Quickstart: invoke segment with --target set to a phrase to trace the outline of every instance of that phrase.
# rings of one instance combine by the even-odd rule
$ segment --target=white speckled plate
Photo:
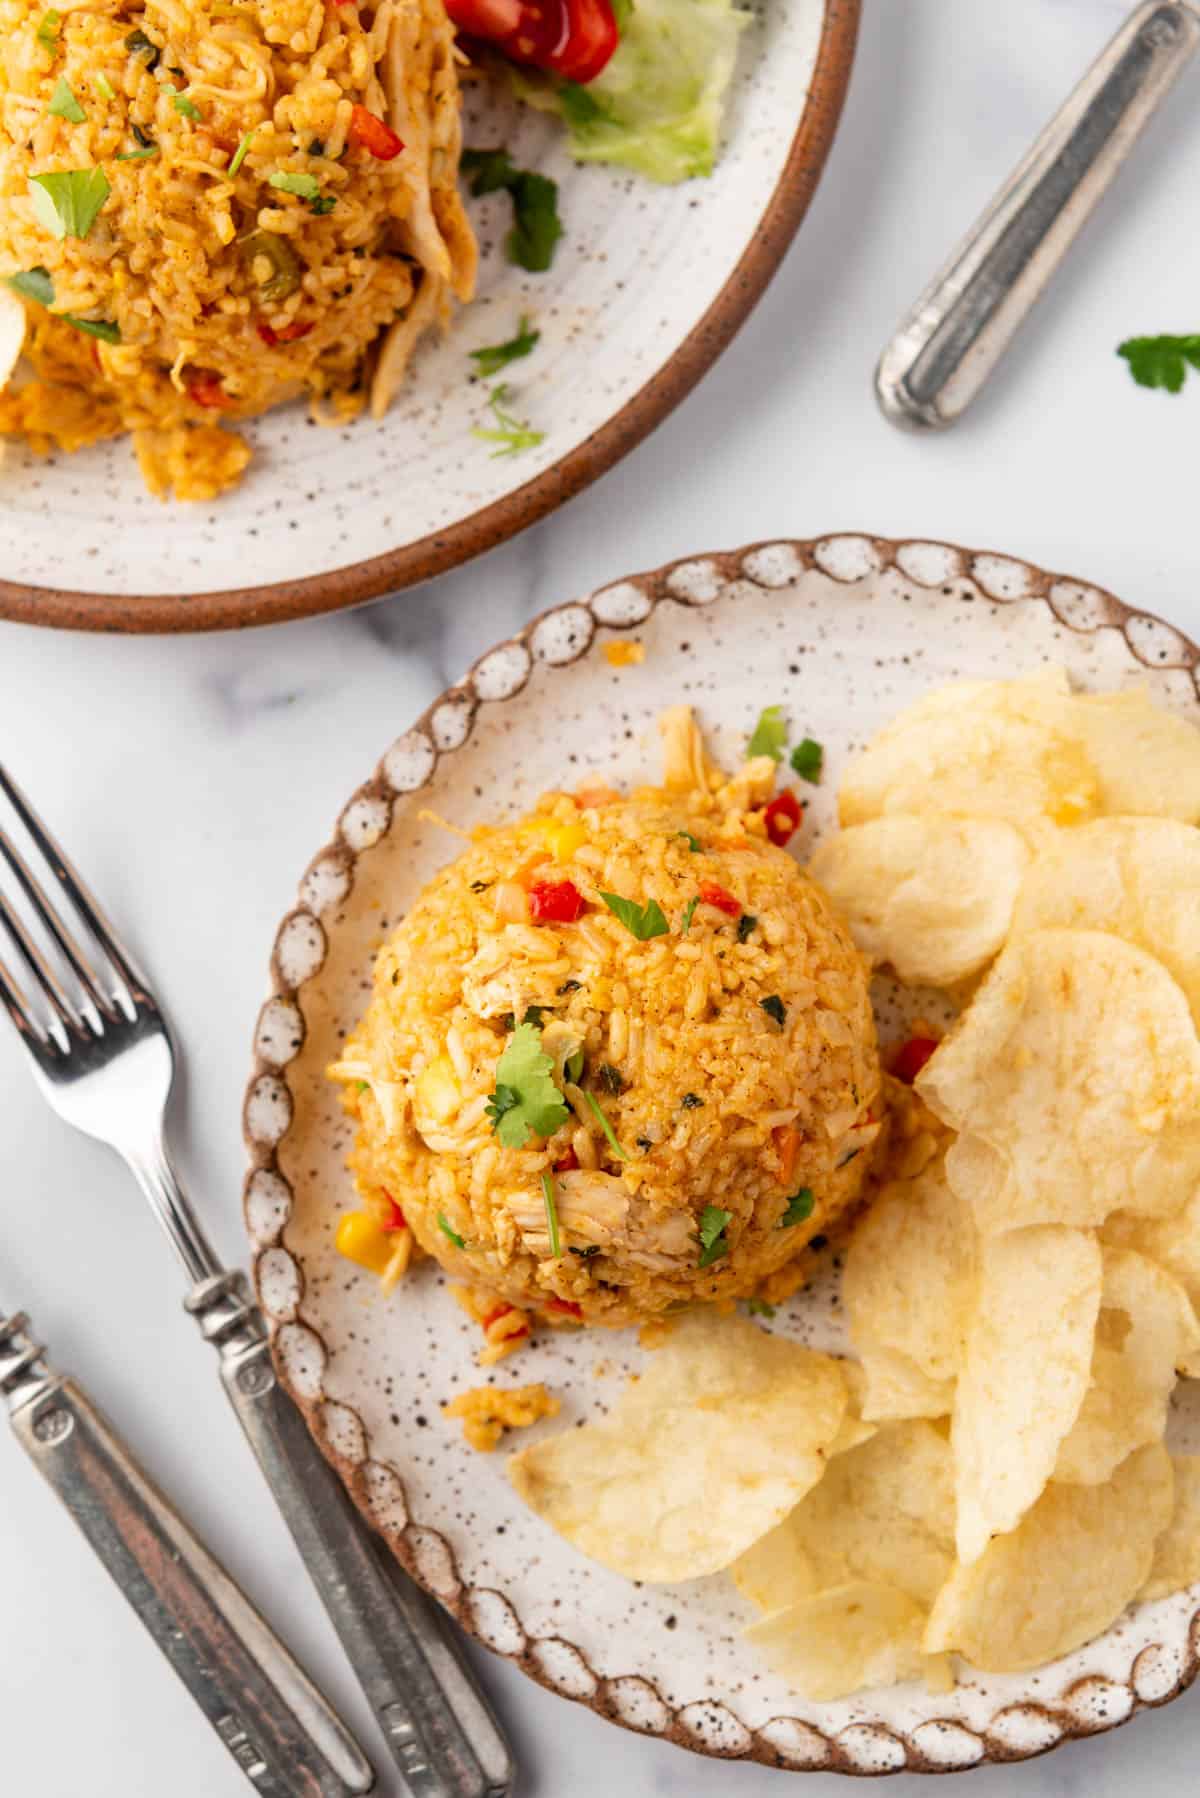
[[[664,188],[617,171],[573,165],[555,123],[510,99],[500,82],[478,82],[468,89],[466,141],[473,146],[506,145],[518,166],[537,168],[557,179],[566,234],[548,274],[526,275],[503,258],[510,203],[505,195],[470,204],[483,252],[478,296],[443,342],[423,347],[405,393],[384,420],[332,431],[312,425],[303,406],[281,409],[250,427],[257,454],[243,486],[213,504],[165,506],[144,490],[127,439],[44,462],[11,445],[2,468],[5,540],[0,616],[73,627],[164,631],[258,624],[349,605],[430,576],[506,539],[567,499],[625,454],[676,405],[729,341],[761,293],[802,219],[833,138],[852,59],[860,0],[769,0],[744,35],[723,154],[713,178]],[[546,435],[540,448],[498,459],[470,433],[485,417],[486,386],[469,380],[469,350],[510,337],[522,312],[531,315],[543,337],[533,357],[512,369],[513,409]]]
[[[1197,648],[1170,626],[1083,582],[1047,575],[1015,559],[932,544],[845,536],[700,557],[618,583],[549,613],[487,655],[392,746],[343,811],[333,838],[312,863],[274,945],[272,994],[261,1015],[245,1122],[253,1161],[245,1196],[258,1285],[283,1375],[356,1500],[402,1560],[480,1639],[555,1690],[625,1725],[715,1755],[855,1773],[955,1769],[1038,1754],[1069,1737],[1105,1730],[1179,1693],[1197,1673],[1200,1588],[1130,1611],[1100,1639],[1032,1675],[970,1675],[947,1697],[910,1684],[823,1706],[803,1701],[763,1667],[739,1635],[752,1612],[722,1578],[640,1589],[584,1559],[518,1505],[504,1476],[504,1455],[476,1456],[439,1414],[445,1399],[483,1378],[473,1361],[479,1339],[428,1264],[390,1299],[333,1251],[333,1218],[352,1198],[343,1165],[349,1127],[322,1069],[366,1001],[373,948],[455,844],[419,817],[426,806],[465,826],[527,806],[542,789],[593,773],[624,783],[657,768],[656,713],[682,698],[696,705],[718,753],[735,759],[762,703],[783,701],[793,727],[826,743],[828,782],[815,793],[804,845],[831,823],[834,789],[846,753],[899,707],[949,677],[1014,675],[1046,661],[1062,662],[1085,688],[1145,682],[1160,700],[1198,717]],[[641,1356],[630,1334],[552,1332],[492,1375],[501,1385],[543,1379],[564,1398],[556,1430],[603,1407]],[[778,1314],[772,1327],[828,1347],[839,1345],[835,1268]],[[601,652],[604,640],[628,631],[645,643],[645,663],[615,671]],[[1180,1405],[1171,1427],[1184,1444],[1198,1445]]]

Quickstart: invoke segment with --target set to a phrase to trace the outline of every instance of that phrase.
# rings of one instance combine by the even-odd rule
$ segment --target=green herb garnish
[[[202,114],[198,106],[184,93],[176,93],[168,87],[165,91],[172,95],[172,104],[176,112],[186,117],[193,122],[197,122],[202,118]]]
[[[152,136],[137,124],[133,123],[131,127],[132,134],[139,145],[145,148],[156,147]]]
[[[148,159],[158,154],[158,146],[152,145],[132,152],[127,152],[120,154],[113,159],[118,162],[124,162]]]
[[[547,1138],[569,1119],[570,1112],[551,1076],[554,1060],[543,1050],[541,1032],[535,1025],[523,1022],[516,1027],[497,1064],[495,1090],[485,1109],[501,1145],[515,1149],[523,1148],[532,1134]]]
[[[40,223],[59,240],[69,237],[85,239],[111,191],[110,184],[100,168],[33,175],[28,180],[35,213]]]
[[[455,1246],[460,1249],[465,1249],[465,1239],[454,1230],[443,1213],[439,1212],[437,1216],[437,1224],[442,1231]]]
[[[1130,373],[1139,385],[1149,388],[1161,388],[1173,394],[1179,392],[1183,386],[1189,369],[1200,370],[1200,334],[1168,335],[1129,338],[1117,347],[1117,354],[1127,361]]]
[[[564,119],[571,128],[581,128],[612,120],[612,107],[596,99],[586,86],[570,81],[562,81],[556,90]]]
[[[497,422],[496,427],[473,427],[471,435],[482,441],[496,443],[499,447],[493,452],[494,456],[511,455],[539,445],[544,441],[544,433],[532,429],[512,415],[506,408],[511,392],[505,384],[494,387],[488,397],[488,403]]]
[[[78,124],[86,121],[86,112],[76,97],[65,78],[59,77],[47,108],[49,114]]]
[[[585,1067],[585,1056],[583,1048],[579,1048],[568,1057],[564,1064],[564,1073],[568,1083],[577,1084],[582,1079]]]
[[[59,37],[62,22],[62,15],[58,10],[50,9],[42,16],[36,31],[36,40],[53,58],[60,48]]]
[[[111,344],[115,344],[121,341],[120,327],[114,322],[102,320],[90,320],[69,314],[61,315],[73,328]]]
[[[705,1101],[697,1094],[693,1092],[688,1092],[683,1095],[681,1104],[684,1109],[694,1109],[702,1107]]]
[[[781,1027],[785,1025],[786,1015],[786,1008],[779,995],[771,995],[759,1001],[761,1008],[769,1014]]]
[[[512,362],[528,356],[540,341],[540,332],[531,329],[528,318],[523,314],[519,321],[516,335],[504,343],[484,347],[469,353],[472,361],[476,363],[478,373],[484,377],[490,377]]]
[[[741,943],[746,942],[749,936],[757,926],[758,920],[757,916],[749,913],[743,913],[739,919],[737,927],[737,940]]]
[[[331,194],[322,194],[310,201],[310,211],[317,216],[325,216],[333,210],[337,203],[336,196]]]
[[[522,1018],[522,1023],[529,1024],[541,1029],[544,1023],[544,1008],[540,1006],[531,1004],[526,1009]]]
[[[549,1173],[543,1172],[540,1177],[548,1229],[551,1257],[558,1259],[562,1252],[560,1243],[559,1226],[554,1189],[554,1181]]]
[[[767,1301],[756,1296],[752,1296],[745,1301],[747,1313],[753,1316],[761,1316],[771,1320],[776,1314],[776,1307]]]
[[[814,1196],[811,1190],[805,1187],[798,1190],[789,1201],[786,1209],[778,1224],[778,1228],[789,1228],[807,1220],[812,1214],[815,1204]]]
[[[710,1205],[705,1207],[701,1215],[699,1229],[701,1252],[698,1263],[699,1268],[705,1268],[729,1252],[729,1246],[726,1230],[732,1216],[731,1212]]]
[[[362,1079],[355,1081],[356,1090],[361,1093],[370,1090],[370,1082]]]
[[[55,296],[53,281],[45,267],[39,266],[29,270],[19,272],[7,278],[7,284],[22,296],[47,308],[53,304]]]
[[[786,746],[788,730],[781,705],[769,705],[762,710],[748,744],[746,753],[748,758],[768,756],[777,763],[782,760]]]
[[[102,99],[109,103],[117,98],[115,91],[105,75],[101,72],[94,76],[94,86],[96,91]]]
[[[253,140],[257,133],[258,127],[255,127],[243,135],[232,158],[227,173],[232,176],[237,174],[243,163]]]
[[[674,834],[686,841],[691,852],[696,853],[701,852],[702,846],[699,840],[689,832],[685,830],[680,830]]]
[[[612,1064],[604,1063],[600,1067],[598,1076],[601,1084],[606,1093],[613,1097],[618,1097],[625,1089],[625,1080],[619,1069]]]
[[[590,1092],[584,1091],[584,1098],[599,1123],[610,1146],[619,1159],[627,1162],[630,1158],[628,1154],[620,1145],[610,1123],[598,1102]]]
[[[556,990],[559,996],[566,995],[581,990],[583,984],[579,980],[573,979],[568,979],[559,986]]]
[[[638,941],[644,941],[669,933],[669,924],[658,902],[652,898],[643,906],[612,893],[601,892],[600,896],[608,908]]]
[[[310,201],[315,200],[320,194],[320,185],[312,174],[275,171],[268,178],[268,184],[276,189]]]
[[[697,895],[691,898],[686,905],[681,917],[681,934],[687,936],[696,909],[699,903],[699,896]]]
[[[134,55],[144,60],[148,71],[153,71],[160,61],[162,51],[147,35],[142,29],[138,28],[127,35],[124,41],[126,48]]]
[[[806,736],[791,752],[790,764],[794,772],[800,777],[811,784],[817,784],[821,778],[823,766],[823,746],[817,741]]]
[[[551,266],[556,245],[562,234],[562,227],[557,208],[557,185],[553,180],[531,171],[515,169],[505,149],[484,150],[468,149],[462,155],[461,168],[469,180],[471,193],[476,197],[502,191],[507,191],[512,199],[514,222],[506,242],[506,253],[510,261],[531,272],[543,272]]]

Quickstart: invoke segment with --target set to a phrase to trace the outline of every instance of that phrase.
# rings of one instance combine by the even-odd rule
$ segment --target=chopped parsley
[[[584,1051],[582,1046],[573,1052],[564,1062],[564,1074],[568,1082],[576,1084],[582,1079],[585,1067],[585,1056]]]
[[[729,1253],[729,1244],[726,1232],[732,1217],[731,1212],[709,1205],[702,1212],[699,1225],[701,1252],[698,1263],[699,1268],[705,1268]]]
[[[243,163],[253,140],[257,133],[258,127],[255,127],[243,135],[238,144],[237,148],[229,165],[228,174],[232,176],[237,174]]]
[[[768,756],[777,763],[782,760],[786,746],[788,731],[781,704],[766,706],[761,712],[748,744],[746,753],[748,758]]]
[[[761,1316],[768,1319],[773,1319],[776,1314],[776,1306],[757,1296],[752,1296],[746,1300],[746,1309],[748,1314],[754,1316]]]
[[[625,1080],[619,1069],[612,1064],[606,1063],[599,1068],[599,1080],[605,1092],[614,1097],[619,1096],[625,1089]]]
[[[778,1224],[778,1228],[789,1228],[807,1220],[814,1210],[815,1200],[811,1190],[805,1187],[798,1190],[789,1201],[786,1209]]]
[[[64,313],[64,320],[78,330],[111,344],[118,344],[121,340],[120,328],[116,323],[104,320],[90,320]]]
[[[817,784],[821,778],[823,766],[823,746],[817,741],[806,736],[791,752],[790,763],[793,770],[798,776],[811,784]]]
[[[370,1090],[370,1082],[363,1080],[359,1080],[355,1082],[357,1092],[364,1092]]]
[[[464,1238],[454,1230],[442,1211],[437,1213],[437,1225],[451,1242],[459,1249],[465,1249],[466,1244]]]
[[[45,307],[51,306],[54,302],[55,292],[52,278],[45,267],[38,266],[30,270],[18,272],[7,278],[7,284],[22,296]]]
[[[528,356],[540,341],[540,332],[531,329],[529,319],[523,314],[519,320],[516,335],[505,342],[471,351],[469,356],[475,364],[479,375],[489,377],[495,374],[512,362]]]
[[[268,178],[268,184],[276,189],[313,202],[319,195],[321,186],[312,174],[275,171]]]
[[[154,140],[150,134],[134,122],[131,126],[132,135],[141,147],[154,147]]]
[[[202,114],[198,106],[184,93],[176,93],[172,87],[168,86],[163,90],[172,96],[172,104],[175,111],[193,122],[197,122],[202,118]]]
[[[689,900],[684,909],[681,919],[681,934],[687,935],[696,909],[699,903],[699,896],[695,895]]]
[[[783,1028],[786,1018],[786,1008],[779,995],[771,995],[759,1001],[761,1008],[765,1011]]]
[[[686,841],[691,852],[696,853],[701,852],[702,846],[699,840],[689,832],[685,830],[680,830],[674,834]]]
[[[109,182],[100,168],[36,174],[29,178],[30,193],[37,220],[59,240],[69,237],[85,239],[111,191]]]
[[[58,10],[50,9],[42,16],[36,31],[36,40],[52,57],[56,56],[60,48],[59,37],[62,21],[62,15]]]
[[[504,384],[499,384],[489,393],[488,404],[496,420],[496,427],[475,426],[471,435],[482,441],[494,443],[498,446],[493,453],[494,457],[517,454],[524,450],[537,447],[544,441],[545,434],[524,424],[507,410],[511,390]]]
[[[502,191],[508,192],[512,201],[514,224],[505,242],[508,260],[530,272],[543,272],[551,266],[556,245],[563,232],[557,206],[557,183],[541,174],[514,168],[506,149],[490,150],[468,149],[463,152],[460,166],[469,180],[471,193],[476,197]]]
[[[551,1255],[555,1260],[562,1254],[553,1178],[548,1172],[542,1172],[540,1178],[545,1208]]]
[[[522,1023],[532,1025],[540,1030],[544,1023],[544,1007],[532,1004],[527,1006],[522,1018]]]
[[[1173,394],[1179,392],[1184,385],[1189,369],[1200,370],[1200,334],[1147,336],[1131,338],[1118,345],[1117,354],[1126,360],[1131,375],[1139,385],[1149,388],[1161,388]]]
[[[590,1092],[584,1091],[584,1098],[599,1123],[610,1146],[619,1159],[626,1161],[630,1159],[629,1154],[620,1146],[610,1123],[598,1102]]]
[[[485,1109],[501,1145],[515,1149],[523,1148],[532,1134],[545,1138],[553,1134],[570,1116],[569,1110],[551,1076],[553,1058],[543,1050],[540,1030],[532,1024],[524,1022],[517,1026],[497,1063],[495,1089]]]
[[[668,922],[658,902],[652,898],[643,906],[612,893],[601,892],[600,896],[608,908],[639,942],[669,933]]]
[[[155,156],[158,152],[158,146],[154,145],[149,146],[133,151],[120,154],[113,159],[118,162],[125,162],[137,160],[144,160]]]
[[[328,194],[322,194],[310,201],[310,211],[317,216],[325,216],[333,210],[337,203],[336,195]]]
[[[757,926],[758,916],[744,912],[739,919],[737,927],[737,940],[741,943],[746,942],[749,936]]]
[[[695,1109],[704,1106],[704,1099],[694,1092],[688,1092],[683,1095],[681,1104],[684,1109]]]
[[[117,97],[115,91],[105,75],[101,72],[94,77],[94,84],[96,91],[102,99],[109,103]]]
[[[127,35],[124,41],[126,48],[134,55],[144,60],[148,71],[153,71],[160,61],[162,51],[147,35],[142,29],[138,28]]]
[[[49,114],[77,124],[86,122],[86,112],[76,97],[65,78],[60,77],[57,82],[47,108]]]

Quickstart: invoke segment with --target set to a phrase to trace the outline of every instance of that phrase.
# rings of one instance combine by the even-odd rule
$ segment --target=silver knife
[[[20,1313],[0,1319],[0,1392],[6,1399],[14,1435],[57,1495],[260,1798],[342,1798],[371,1791],[375,1773],[356,1742],[260,1614],[149,1477],[75,1381],[51,1370]]]

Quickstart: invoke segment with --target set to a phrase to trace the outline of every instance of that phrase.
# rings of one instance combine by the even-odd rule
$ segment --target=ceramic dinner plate
[[[248,427],[256,455],[242,487],[211,504],[166,506],[145,492],[127,439],[43,461],[10,442],[0,472],[6,536],[0,614],[30,622],[122,630],[184,630],[266,622],[346,606],[428,577],[506,539],[574,494],[635,445],[682,398],[730,339],[764,288],[803,216],[832,141],[852,56],[860,0],[770,0],[743,35],[724,151],[713,177],[664,188],[616,170],[572,164],[557,125],[511,99],[500,81],[471,82],[466,89],[465,142],[474,147],[506,146],[517,166],[538,169],[556,179],[565,234],[548,273],[528,275],[506,262],[503,248],[511,207],[505,194],[469,203],[483,252],[478,295],[443,341],[422,348],[406,388],[384,420],[335,430],[311,425],[304,406],[282,408]],[[487,423],[486,385],[470,379],[469,350],[508,339],[525,313],[542,333],[535,354],[511,368],[512,410],[546,435],[538,448],[499,458],[470,431]]]
[[[463,828],[525,810],[542,790],[594,775],[623,786],[658,775],[657,713],[680,700],[695,705],[718,758],[733,764],[763,703],[782,702],[794,730],[826,745],[826,784],[814,790],[799,853],[832,826],[835,788],[848,751],[930,686],[960,676],[1012,676],[1053,661],[1085,688],[1144,683],[1159,700],[1199,719],[1196,647],[1171,627],[1084,582],[1045,574],[1015,559],[932,544],[844,536],[693,558],[552,610],[486,656],[387,749],[374,773],[350,796],[331,840],[313,859],[273,948],[273,993],[260,1015],[245,1118],[252,1159],[245,1200],[258,1284],[283,1376],[359,1505],[405,1564],[478,1638],[555,1691],[629,1727],[711,1754],[855,1773],[956,1768],[1039,1753],[1068,1737],[1108,1729],[1180,1692],[1195,1676],[1200,1587],[1130,1611],[1100,1639],[1032,1675],[972,1674],[948,1697],[908,1684],[825,1705],[806,1702],[766,1668],[739,1634],[754,1613],[724,1578],[639,1588],[579,1555],[517,1501],[504,1474],[505,1453],[475,1454],[439,1410],[453,1394],[486,1378],[473,1362],[480,1339],[429,1262],[385,1300],[376,1281],[334,1253],[333,1220],[350,1201],[348,1121],[323,1070],[367,1001],[373,950],[458,842],[422,816],[429,810]],[[632,1333],[550,1331],[495,1375],[501,1385],[543,1380],[564,1402],[550,1432],[599,1413],[643,1358]],[[841,1348],[832,1264],[813,1287],[781,1308],[770,1327],[824,1348]],[[613,668],[603,646],[630,635],[646,648],[641,665]],[[880,989],[884,1038],[905,1028],[900,999]],[[1200,1447],[1182,1405],[1171,1420],[1177,1446]],[[381,741],[402,721],[380,719]]]

